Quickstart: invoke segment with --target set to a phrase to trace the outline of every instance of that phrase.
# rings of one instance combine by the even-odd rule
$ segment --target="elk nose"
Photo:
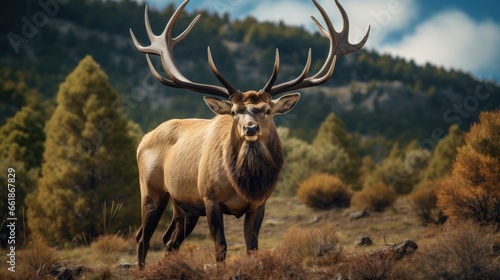
[[[246,136],[251,136],[255,135],[259,132],[259,128],[260,129],[258,124],[252,124],[248,125],[244,125],[244,131]]]

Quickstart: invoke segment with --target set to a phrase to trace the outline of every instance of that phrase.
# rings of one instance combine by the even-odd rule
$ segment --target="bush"
[[[91,248],[93,249],[96,256],[99,260],[105,264],[113,264],[119,261],[122,254],[127,252],[129,248],[129,243],[125,239],[118,235],[105,235],[98,238],[91,244]]]
[[[299,200],[311,207],[321,209],[328,209],[334,207],[348,207],[349,205],[352,194],[345,184],[337,177],[325,174],[318,174],[310,177],[300,184],[297,193]]]
[[[192,261],[194,260],[190,257],[178,252],[173,252],[175,253],[168,254],[163,258],[158,261],[150,266],[146,266],[145,270],[140,272],[137,278],[146,279],[201,279],[207,279],[208,276],[199,265],[198,265]]]
[[[437,206],[437,190],[436,186],[430,183],[421,185],[421,187],[413,191],[409,196],[410,205],[424,225],[431,224],[442,224],[446,220],[441,211]]]
[[[92,243],[91,247],[96,251],[101,254],[118,253],[122,253],[127,251],[129,246],[128,242],[125,239],[118,235],[105,235],[98,238]]]
[[[243,256],[233,261],[228,261],[225,267],[225,274],[223,278],[220,274],[210,279],[291,279],[307,279],[307,273],[300,263],[277,251],[264,251],[266,250],[256,252],[250,256]]]
[[[391,273],[391,279],[497,279],[500,274],[500,266],[498,266],[498,259],[490,255],[490,248],[494,243],[494,230],[479,226],[471,222],[466,223],[448,224],[442,229],[432,238],[420,242],[418,251],[411,256],[401,261]]]
[[[32,273],[36,275],[36,278],[42,278],[50,274],[54,266],[59,265],[60,259],[56,251],[52,248],[47,245],[41,238],[37,237],[33,237],[28,243],[27,247],[23,255],[22,259],[22,263],[25,264],[28,269],[29,273]]]
[[[396,199],[397,196],[393,189],[392,189],[383,182],[380,181],[370,186],[367,186],[360,191],[354,194],[351,202],[353,206],[357,208],[362,210],[383,211],[388,207],[392,205]]]
[[[438,206],[443,212],[453,220],[472,220],[481,224],[500,223],[500,111],[489,113],[482,113],[480,116],[480,123],[472,126],[470,131],[465,136],[465,146],[459,148],[451,174],[441,181],[439,183],[440,188],[438,192]]]
[[[338,262],[343,255],[343,247],[339,244],[339,240],[335,228],[332,224],[325,224],[314,228],[306,229],[297,227],[293,227],[290,229],[283,235],[281,243],[281,248],[284,253],[297,261],[303,262],[307,264],[326,265]]]

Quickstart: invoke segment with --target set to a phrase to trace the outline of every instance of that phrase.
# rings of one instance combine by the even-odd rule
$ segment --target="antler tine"
[[[149,46],[145,47],[140,44],[137,39],[132,30],[130,28],[130,33],[133,41],[137,49],[147,55],[148,64],[152,73],[155,78],[164,84],[171,87],[182,88],[197,92],[215,95],[227,98],[238,91],[226,81],[224,80],[214,64],[210,53],[209,56],[209,63],[212,70],[224,87],[193,82],[186,78],[180,71],[176,65],[173,55],[173,48],[187,36],[193,28],[201,15],[197,15],[183,32],[175,38],[172,37],[172,30],[177,20],[190,0],[185,0],[177,9],[169,20],[161,35],[155,35],[152,30],[150,25],[147,6],[145,8],[145,23],[147,34],[151,42]],[[162,77],[156,70],[152,64],[148,54],[160,55],[162,65],[169,79]]]
[[[265,87],[261,90],[267,93],[270,92],[272,87],[278,76],[280,63],[279,50],[277,49],[276,48],[275,61],[273,69],[273,72]]]
[[[279,70],[279,53],[277,48],[276,51],[276,56],[275,66],[271,77],[266,85],[262,91],[263,91],[273,96],[280,93],[273,93],[276,92],[278,88],[273,86],[274,83],[277,78]],[[293,80],[279,85],[279,86],[284,88],[294,86],[300,83],[306,78],[311,66],[311,59],[312,55],[311,53],[311,49],[309,49],[308,54],[308,58],[305,66],[302,72],[297,78]]]
[[[157,80],[166,85],[172,87],[176,88],[180,88],[180,86],[176,84],[172,81],[165,78],[159,74],[153,65],[149,56],[149,54],[146,54],[148,65],[152,74]]]
[[[240,91],[234,87],[224,79],[218,70],[213,60],[212,53],[211,55],[210,47],[207,48],[208,55],[208,59],[210,67],[212,71],[216,76],[221,83],[223,84],[226,89],[228,89],[229,93],[232,95]]]
[[[272,87],[268,93],[273,96],[289,91],[318,85],[327,81],[333,74],[337,58],[358,50],[364,46],[369,36],[370,27],[363,39],[358,43],[353,45],[349,43],[348,39],[349,29],[349,22],[347,14],[340,4],[338,0],[334,0],[342,15],[344,27],[340,33],[336,31],[328,15],[321,5],[318,4],[316,0],[312,0],[322,16],[328,28],[324,29],[315,17],[311,16],[313,21],[324,36],[329,39],[330,44],[327,58],[321,69],[316,74],[311,77],[307,78],[304,76],[304,72],[297,78],[295,80],[283,83]],[[310,67],[306,65],[306,70]]]

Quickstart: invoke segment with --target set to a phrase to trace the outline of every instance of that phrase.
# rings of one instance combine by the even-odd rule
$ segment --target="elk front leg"
[[[258,237],[261,225],[264,217],[265,211],[265,204],[262,204],[256,211],[245,214],[244,227],[244,233],[247,250],[247,255],[254,251],[258,250]]]
[[[207,219],[211,234],[215,244],[216,261],[220,262],[224,261],[226,257],[227,245],[225,238],[224,230],[223,217],[223,212],[219,204],[211,200],[205,198],[205,203]]]

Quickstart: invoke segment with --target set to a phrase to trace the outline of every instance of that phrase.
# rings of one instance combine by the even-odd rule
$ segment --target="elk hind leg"
[[[140,269],[144,268],[146,256],[149,249],[150,244],[150,240],[168,203],[169,196],[168,193],[155,193],[149,192],[148,194],[142,197],[142,224],[136,235],[137,246],[138,264]]]
[[[195,215],[185,214],[173,203],[173,215],[171,223],[167,230],[163,236],[163,240],[165,247],[165,253],[178,250],[182,243],[191,233],[195,227],[198,221],[199,216]]]

